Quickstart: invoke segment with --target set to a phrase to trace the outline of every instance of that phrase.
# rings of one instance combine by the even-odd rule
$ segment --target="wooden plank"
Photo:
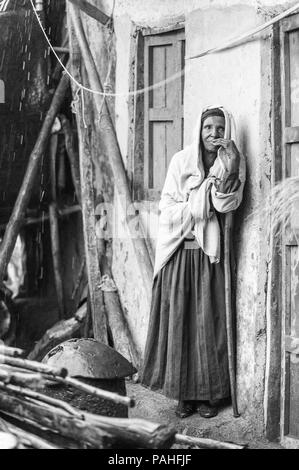
[[[93,169],[90,140],[88,137],[88,129],[85,129],[80,115],[76,115],[79,143],[79,156],[80,170],[81,192],[81,199],[84,234],[86,265],[90,296],[91,314],[93,326],[94,338],[107,344],[108,343],[106,317],[103,299],[103,294],[100,287],[101,275],[99,263],[100,257],[98,250],[96,234],[96,222],[94,202]],[[80,82],[82,81],[81,70],[81,55],[76,37],[71,24],[70,19],[68,19],[72,65],[72,72],[76,79]],[[81,108],[80,114],[83,112]]]
[[[299,142],[299,126],[295,126],[297,127],[285,127],[284,132],[284,139],[285,143],[292,144],[290,143],[295,143]]]
[[[164,26],[152,27],[145,27],[141,28],[142,35],[145,36],[150,36],[163,34],[175,31],[182,36],[184,36],[184,32],[185,20],[183,17],[179,17],[177,21],[171,23]]]
[[[78,7],[85,13],[89,16],[100,22],[101,24],[106,25],[107,23],[110,19],[110,17],[105,14],[105,13],[95,6],[93,5],[89,2],[85,0],[67,0]]]
[[[176,109],[168,108],[164,107],[166,108],[150,108],[148,112],[148,117],[149,121],[173,121],[173,117],[175,113]]]

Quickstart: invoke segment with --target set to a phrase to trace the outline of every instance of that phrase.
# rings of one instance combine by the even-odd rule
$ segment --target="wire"
[[[187,67],[168,78],[148,87],[133,91],[130,92],[116,93],[94,90],[83,85],[77,81],[67,69],[54,49],[44,29],[32,0],[30,0],[31,5],[43,34],[52,52],[69,78],[82,90],[105,97],[123,97],[136,96],[151,91],[182,77],[182,76],[186,71]],[[263,24],[238,37],[229,40],[220,46],[205,50],[200,53],[190,57],[186,57],[187,60],[198,58],[224,50],[234,46],[238,43],[254,36],[299,9],[299,1],[295,5]],[[116,1],[114,0],[112,15],[113,15]]]

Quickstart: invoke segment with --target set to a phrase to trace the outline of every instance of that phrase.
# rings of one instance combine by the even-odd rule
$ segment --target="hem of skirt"
[[[150,386],[145,384],[141,382],[140,384],[145,388],[152,391],[160,394],[170,399],[177,400],[201,401],[211,401],[211,402],[228,398],[230,397],[230,392],[224,393],[219,393],[212,396],[208,394],[188,395],[180,396],[182,395],[169,393],[162,388],[157,386]]]

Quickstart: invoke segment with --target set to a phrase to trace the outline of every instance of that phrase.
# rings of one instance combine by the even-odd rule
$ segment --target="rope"
[[[44,29],[32,0],[30,0],[31,5],[39,25],[46,40],[52,52],[60,64],[64,71],[75,84],[82,90],[105,97],[123,97],[136,96],[151,91],[180,78],[186,72],[186,68],[174,74],[168,78],[148,87],[130,92],[116,93],[109,92],[104,90],[103,92],[86,87],[76,80],[67,69],[54,49]],[[204,57],[204,56],[228,49],[247,39],[249,39],[291,14],[295,12],[299,9],[299,1],[295,5],[261,25],[251,30],[244,34],[229,40],[223,44],[213,48],[205,50],[193,56],[186,57],[186,60],[189,60]],[[113,12],[115,5],[114,1]]]

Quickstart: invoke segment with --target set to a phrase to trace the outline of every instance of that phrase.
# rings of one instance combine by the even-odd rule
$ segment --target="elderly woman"
[[[159,227],[156,252],[150,319],[141,382],[145,386],[178,400],[177,415],[182,418],[196,412],[206,419],[217,415],[216,401],[230,396],[225,309],[223,250],[223,214],[236,209],[241,203],[245,178],[245,162],[231,137],[232,116],[222,107],[209,106],[203,110],[196,125],[194,142],[188,147],[174,155],[170,164],[161,197]]]

